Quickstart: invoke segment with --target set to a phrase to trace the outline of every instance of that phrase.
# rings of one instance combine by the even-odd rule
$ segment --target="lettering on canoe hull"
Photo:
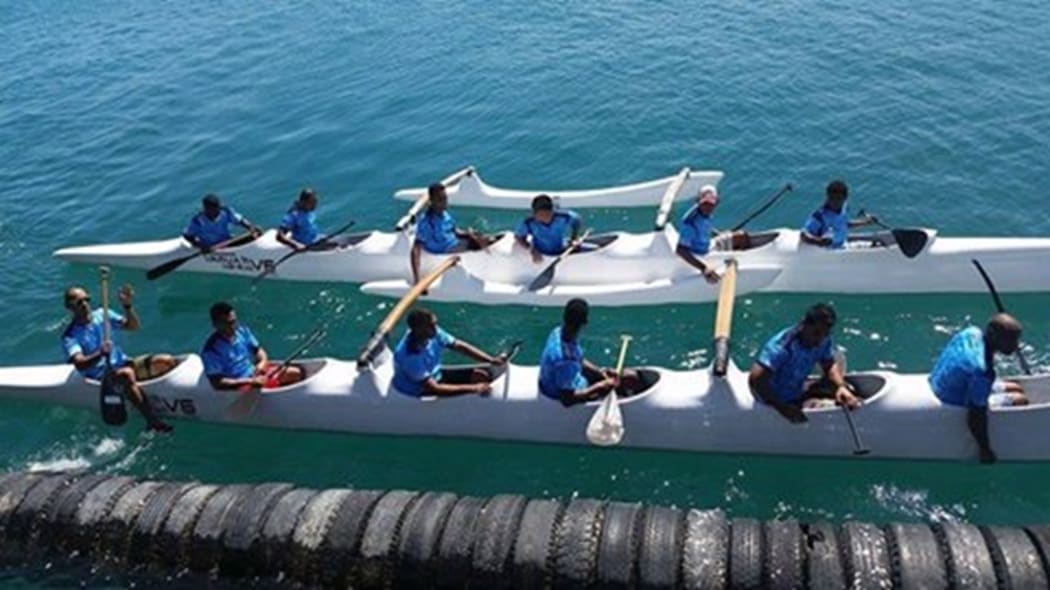
[[[159,415],[173,415],[195,416],[197,412],[194,400],[190,398],[177,398],[171,399],[155,395],[149,395],[150,402],[155,412]]]
[[[224,270],[257,273],[267,270],[271,270],[274,265],[274,260],[269,258],[257,260],[237,253],[225,252],[213,252],[204,255],[204,260],[208,263],[218,265]]]

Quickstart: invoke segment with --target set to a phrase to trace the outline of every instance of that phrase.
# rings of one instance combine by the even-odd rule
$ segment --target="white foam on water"
[[[31,472],[61,472],[85,469],[91,466],[91,462],[87,459],[83,457],[74,457],[72,458],[61,458],[49,460],[29,462],[26,466],[26,471]]]
[[[931,503],[928,490],[909,489],[901,488],[895,485],[873,484],[870,491],[872,498],[878,505],[886,510],[929,522],[960,522],[965,520],[966,510],[962,504],[955,504],[948,506]]]

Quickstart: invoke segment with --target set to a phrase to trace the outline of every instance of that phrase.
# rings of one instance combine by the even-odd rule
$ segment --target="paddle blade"
[[[625,433],[622,414],[619,405],[616,393],[611,391],[598,407],[588,424],[586,432],[586,437],[591,444],[602,446],[614,446],[620,443]]]
[[[105,424],[113,426],[120,426],[126,423],[128,418],[123,386],[112,371],[107,371],[101,381],[99,398],[101,415]]]
[[[892,234],[903,255],[908,258],[914,258],[923,250],[927,243],[928,239],[928,235],[925,231],[918,229],[893,229]]]
[[[146,276],[148,280],[155,280],[175,270],[189,260],[197,256],[196,252],[195,254],[174,259],[157,266],[147,271]]]
[[[527,286],[527,290],[530,292],[535,292],[548,286],[553,279],[557,262],[556,261],[549,266]]]

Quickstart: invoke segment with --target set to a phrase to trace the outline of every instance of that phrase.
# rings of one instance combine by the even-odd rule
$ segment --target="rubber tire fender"
[[[1039,552],[1032,540],[1023,530],[1011,527],[982,527],[982,532],[988,545],[1001,587],[1007,590],[1018,589],[1042,589],[1050,586]]]
[[[1050,525],[1035,525],[1026,527],[1024,529],[1037,549],[1042,562],[1043,571],[1050,574]]]
[[[595,581],[599,541],[601,536],[601,519],[604,505],[601,501],[588,499],[578,499],[570,502],[555,530],[554,555],[554,572],[553,589],[558,590],[582,590],[587,588]]]
[[[965,588],[969,590],[997,590],[997,581],[991,556],[982,534],[976,526],[956,523],[939,523],[934,527],[948,562],[949,583],[952,587]]]
[[[188,538],[209,499],[221,488],[216,485],[195,485],[183,493],[175,502],[161,528],[157,533],[155,545],[166,549],[159,552],[160,563],[170,566],[175,566],[187,563],[188,559],[187,552]]]
[[[393,569],[402,524],[405,516],[419,496],[417,492],[394,490],[386,493],[376,504],[372,511],[360,542],[354,563],[350,570],[350,585],[354,587],[369,588],[387,587],[393,575]]]
[[[551,562],[553,551],[554,532],[563,508],[559,502],[552,500],[530,500],[524,509],[515,541],[513,553],[513,572],[512,587],[516,590],[538,590],[547,588],[552,577]]]
[[[92,489],[81,501],[72,520],[72,527],[67,533],[67,548],[92,554],[99,552],[102,532],[106,530],[106,522],[121,498],[139,482],[132,477],[112,477]]]
[[[737,589],[762,589],[765,578],[763,569],[764,563],[764,542],[762,524],[755,519],[743,518],[734,518],[730,525],[730,556],[729,561],[730,587]]]
[[[167,548],[161,545],[155,545],[159,533],[181,495],[192,488],[194,484],[172,483],[165,483],[152,494],[144,505],[130,532],[129,541],[126,553],[131,563],[144,564],[150,563],[155,560],[160,561],[160,554],[166,549],[178,550],[176,546]]]
[[[227,518],[233,506],[243,502],[251,492],[252,486],[240,484],[222,486],[216,493],[212,494],[204,505],[188,538],[185,552],[187,565],[191,570],[199,572],[209,572],[218,567],[222,551],[222,539],[227,529]]]
[[[813,589],[826,590],[846,588],[845,571],[840,544],[836,528],[826,522],[819,522],[814,524],[802,525],[805,547],[809,587]]]
[[[325,587],[344,587],[366,527],[376,504],[383,496],[384,492],[375,490],[361,491],[340,490],[338,495],[328,498],[329,491],[322,491],[309,503],[300,516],[293,538],[298,569],[304,572],[302,579],[312,582],[318,578]],[[314,542],[319,543],[314,550],[308,549]]]
[[[896,523],[885,527],[895,588],[918,588],[934,590],[949,588],[945,560],[935,534],[929,526],[924,524],[902,524]]]
[[[309,502],[318,492],[312,489],[300,488],[289,491],[278,500],[263,524],[259,538],[259,549],[250,553],[250,557],[253,561],[253,571],[272,575],[287,571],[292,566],[290,562],[292,537],[301,514]]]
[[[78,508],[86,496],[95,488],[112,477],[104,474],[89,474],[77,480],[63,490],[55,500],[47,517],[47,533],[56,549],[72,549],[72,543],[75,533],[75,520]]]
[[[597,582],[599,587],[604,588],[625,590],[634,587],[636,575],[635,566],[638,560],[638,548],[641,532],[641,521],[642,509],[640,504],[636,503],[631,504],[618,502],[610,502],[605,509],[597,563]]]
[[[657,506],[644,509],[642,521],[641,538],[638,551],[638,580],[640,590],[675,590],[678,586],[681,568],[681,559],[684,534],[684,523],[685,517],[681,510]]]
[[[55,500],[66,487],[75,481],[76,477],[68,475],[46,475],[37,484],[27,491],[21,502],[10,515],[6,525],[5,540],[10,548],[12,542],[17,546],[29,543],[36,535],[38,531]]]
[[[19,507],[29,492],[42,480],[43,476],[36,474],[25,473],[23,474],[11,474],[5,477],[0,484],[0,551],[6,552],[6,548],[11,531],[9,525],[12,515]]]
[[[842,547],[845,557],[845,570],[847,586],[856,590],[880,590],[892,586],[892,568],[890,560],[888,544],[883,530],[873,524],[854,522],[845,522],[841,528]]]
[[[689,510],[686,515],[685,535],[682,552],[682,590],[713,590],[726,588],[728,581],[729,524],[723,511],[719,510],[702,511],[698,510]]]
[[[224,574],[237,577],[241,577],[255,573],[251,570],[257,561],[250,557],[262,533],[262,529],[271,511],[281,497],[292,490],[293,486],[287,483],[264,483],[254,486],[244,500],[231,506],[226,521],[226,529],[222,541],[222,555],[220,559],[220,571]]]
[[[479,514],[475,529],[475,541],[472,559],[472,569],[471,584],[487,589],[504,590],[510,586],[510,564],[514,541],[527,500],[521,495],[505,495],[493,496],[485,505]]]
[[[767,588],[778,590],[783,589],[798,589],[803,587],[805,580],[805,558],[801,530],[797,521],[793,519],[767,521],[764,525],[764,532],[766,544],[766,562],[765,567]]]
[[[468,496],[459,498],[452,508],[448,516],[438,545],[437,558],[435,562],[436,572],[435,581],[438,588],[464,588],[471,572],[475,532],[478,517],[486,502],[485,498]]]
[[[416,588],[425,587],[432,582],[435,572],[433,565],[433,559],[443,529],[449,514],[458,498],[454,494],[441,492],[427,492],[417,500],[405,517],[398,546],[395,588]]]

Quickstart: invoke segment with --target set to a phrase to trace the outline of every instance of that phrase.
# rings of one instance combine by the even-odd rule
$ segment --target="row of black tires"
[[[964,524],[893,524],[882,527],[860,522],[803,524],[793,520],[763,522],[743,518],[727,519],[724,513],[582,499],[566,503],[505,495],[483,498],[431,492],[300,489],[287,484],[225,485],[149,481],[95,474],[12,474],[0,476],[0,554],[8,564],[70,555],[147,575],[186,571],[221,578],[295,582],[309,586],[368,588],[576,589],[591,588],[694,589],[723,588],[1046,588],[1050,527],[980,527]]]

